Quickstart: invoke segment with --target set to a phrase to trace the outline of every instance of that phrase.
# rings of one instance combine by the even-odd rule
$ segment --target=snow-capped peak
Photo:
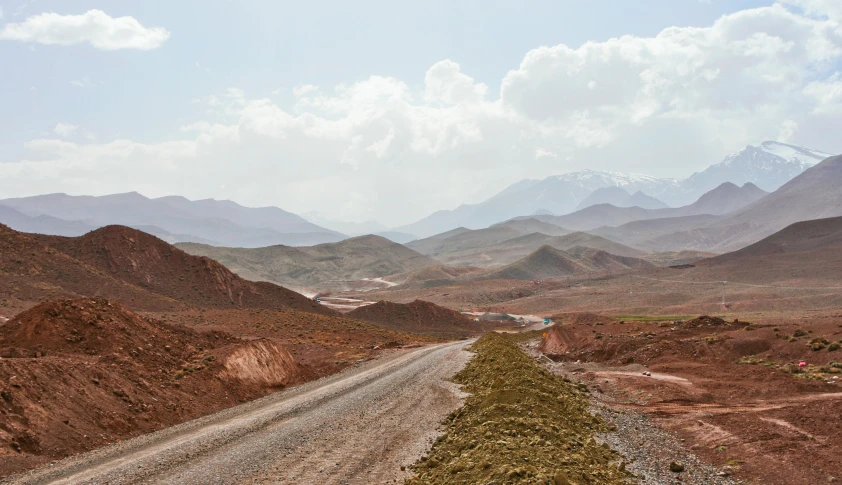
[[[783,161],[800,165],[803,170],[833,155],[821,151],[774,141],[765,141],[758,144],[752,144],[745,147],[744,149],[730,155],[720,164],[725,165],[730,165],[734,163],[745,163],[751,161],[755,163],[760,159],[764,162],[778,162]]]
[[[639,173],[629,172],[621,172],[586,169],[583,170],[550,177],[560,181],[586,181],[599,180],[604,182],[608,185],[620,186],[621,187],[641,183],[654,183],[673,182],[674,179],[661,178]]]

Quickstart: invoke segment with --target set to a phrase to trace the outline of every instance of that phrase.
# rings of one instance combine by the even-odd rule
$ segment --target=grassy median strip
[[[448,417],[446,433],[437,440],[430,452],[412,467],[415,476],[407,480],[407,484],[496,484],[607,485],[633,483],[632,477],[619,462],[620,457],[608,447],[600,445],[594,440],[594,433],[606,430],[605,423],[588,412],[588,401],[583,389],[547,371],[522,352],[514,341],[516,337],[490,333],[471,345],[476,356],[454,379],[470,394],[464,406]]]

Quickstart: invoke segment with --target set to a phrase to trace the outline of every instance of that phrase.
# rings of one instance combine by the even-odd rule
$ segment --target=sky
[[[249,206],[275,205],[296,213],[315,212],[330,220],[354,221],[377,220],[391,227],[410,223],[435,211],[478,202],[525,178],[540,178],[588,168],[683,178],[754,142],[776,140],[842,154],[842,3],[838,0],[644,0],[429,1],[425,2],[355,1],[155,1],[0,0],[0,198],[58,192],[92,195],[137,191],[147,196],[182,195],[192,199],[230,199]]]

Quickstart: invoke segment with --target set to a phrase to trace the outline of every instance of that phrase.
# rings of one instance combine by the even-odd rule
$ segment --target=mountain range
[[[650,211],[636,208],[618,208],[610,206],[595,206],[570,215],[547,220],[547,216],[540,216],[547,222],[573,226],[574,219],[584,225],[594,226],[600,223],[581,214],[597,207],[603,207],[605,214],[600,215],[603,227],[590,227],[593,233],[647,251],[701,250],[721,253],[735,250],[758,241],[793,223],[816,219],[842,216],[842,156],[831,157],[808,169],[768,195],[763,195],[759,189],[745,185],[738,190],[728,186],[724,186],[701,198],[694,204],[699,209],[720,208],[729,212],[719,215],[681,213],[686,208]],[[635,219],[618,225],[622,218]]]
[[[276,244],[307,245],[343,240],[346,236],[338,232],[329,230],[312,223],[299,216],[275,207],[249,208],[227,200],[206,199],[194,201],[178,196],[151,198],[134,192],[102,196],[73,196],[65,194],[53,194],[0,200],[0,221],[17,230],[67,236],[78,236],[99,227],[117,224],[132,227],[157,236],[168,242],[193,242],[224,246],[259,247]]]
[[[144,231],[171,243],[188,242],[224,247],[306,246],[340,241],[354,235],[373,233],[399,243],[407,243],[420,237],[429,245],[431,236],[460,228],[468,230],[485,228],[514,218],[533,219],[529,224],[546,223],[543,228],[517,229],[520,235],[536,232],[557,236],[573,231],[594,231],[603,226],[615,227],[643,220],[702,215],[723,215],[758,199],[767,191],[773,191],[829,155],[819,151],[777,142],[763,142],[746,148],[725,158],[722,162],[682,180],[660,178],[639,174],[588,170],[515,183],[484,202],[436,212],[418,222],[390,230],[377,222],[345,223],[330,221],[316,213],[307,213],[307,219],[275,207],[248,208],[231,201],[208,199],[192,201],[180,196],[149,198],[135,192],[95,197],[54,194],[0,200],[0,221],[19,231],[68,236],[78,236],[107,225],[120,224]],[[652,247],[693,247],[693,234],[685,234],[686,241],[677,243],[672,239],[654,243]],[[686,220],[677,221],[676,231],[697,227]],[[664,220],[656,224],[662,232],[669,229]],[[713,223],[712,219],[701,218],[695,222]]]
[[[701,172],[697,172],[682,180],[656,177],[640,174],[587,170],[548,177],[540,180],[528,179],[513,184],[496,195],[481,203],[461,206],[453,210],[440,210],[414,223],[394,229],[424,238],[461,226],[476,229],[519,216],[569,214],[582,206],[583,202],[597,190],[608,187],[617,187],[628,193],[640,192],[674,207],[689,204],[705,193],[726,182],[740,185],[751,183],[766,191],[773,191],[806,169],[831,156],[821,151],[773,141],[768,141],[755,145],[750,145]]]

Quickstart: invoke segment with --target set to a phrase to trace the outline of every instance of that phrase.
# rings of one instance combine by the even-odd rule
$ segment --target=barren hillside
[[[377,278],[440,264],[430,258],[382,237],[369,235],[348,239],[340,242],[307,247],[274,246],[253,249],[235,248],[223,248],[192,244],[180,244],[179,247],[192,254],[214,258],[247,279],[269,281],[298,288],[312,287],[324,282],[351,281],[366,278]]]

